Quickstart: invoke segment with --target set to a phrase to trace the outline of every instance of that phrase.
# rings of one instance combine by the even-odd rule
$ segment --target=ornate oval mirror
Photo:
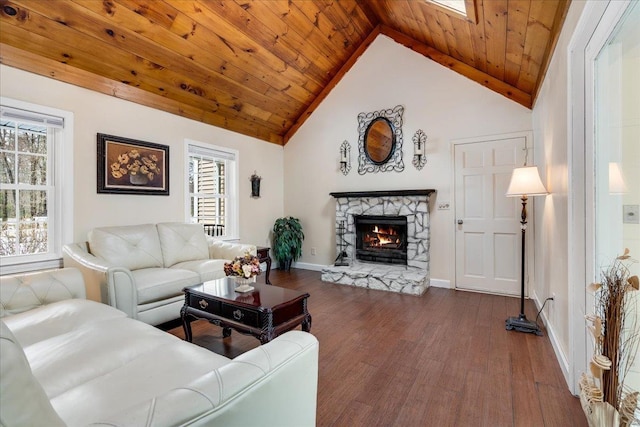
[[[391,157],[394,151],[396,141],[392,124],[387,118],[381,117],[377,117],[370,122],[365,132],[364,139],[364,150],[367,156],[374,164],[379,165],[385,164]]]

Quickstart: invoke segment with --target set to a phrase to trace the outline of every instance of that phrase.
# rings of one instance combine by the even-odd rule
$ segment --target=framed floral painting
[[[98,133],[97,138],[97,193],[137,194],[146,195],[169,195],[169,146]]]

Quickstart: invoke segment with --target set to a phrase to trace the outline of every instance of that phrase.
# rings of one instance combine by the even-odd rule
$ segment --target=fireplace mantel
[[[355,198],[378,197],[410,196],[428,196],[432,193],[437,191],[434,189],[419,189],[417,190],[393,190],[371,191],[340,192],[333,192],[329,194],[335,198]]]

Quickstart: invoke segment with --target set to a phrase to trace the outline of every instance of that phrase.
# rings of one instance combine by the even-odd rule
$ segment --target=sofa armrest
[[[74,243],[63,246],[63,262],[65,267],[73,267],[79,269],[84,278],[87,295],[87,299],[105,303],[108,303],[107,288],[107,272],[111,265],[105,261],[92,255],[88,250],[88,245],[85,241],[84,243]]]
[[[117,267],[104,260],[93,255],[88,250],[88,244],[86,243],[64,245],[63,250],[64,265],[77,268],[84,278],[88,299],[107,304],[124,311],[130,318],[137,318],[137,294],[134,279],[129,269],[122,267]]]
[[[0,276],[0,317],[18,313],[55,302],[68,299],[85,299],[86,295],[83,278],[79,270],[72,268],[64,268],[62,269],[50,270],[16,275]]]
[[[209,255],[210,259],[217,259],[232,260],[236,257],[243,256],[248,252],[255,256],[257,253],[257,249],[255,245],[229,242],[224,241],[207,236],[207,242],[209,246]]]
[[[175,389],[94,425],[105,426],[125,426],[146,425],[147,420],[153,420],[154,426],[186,425],[195,426],[246,426],[250,425],[305,426],[315,426],[316,414],[318,367],[318,341],[313,335],[300,331],[290,331],[268,343],[243,354],[227,364],[180,388]]]

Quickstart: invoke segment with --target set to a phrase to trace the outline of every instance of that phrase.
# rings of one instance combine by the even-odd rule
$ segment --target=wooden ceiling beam
[[[444,54],[433,48],[417,41],[393,29],[383,25],[380,28],[380,33],[388,36],[397,42],[462,75],[506,97],[528,108],[532,108],[531,99],[531,95],[488,74],[478,70],[457,59]]]
[[[380,26],[376,26],[344,64],[320,93],[300,116],[295,120],[293,124],[285,134],[283,138],[283,145],[285,145],[317,108],[320,104],[353,66],[357,60],[366,50],[380,33]]]

